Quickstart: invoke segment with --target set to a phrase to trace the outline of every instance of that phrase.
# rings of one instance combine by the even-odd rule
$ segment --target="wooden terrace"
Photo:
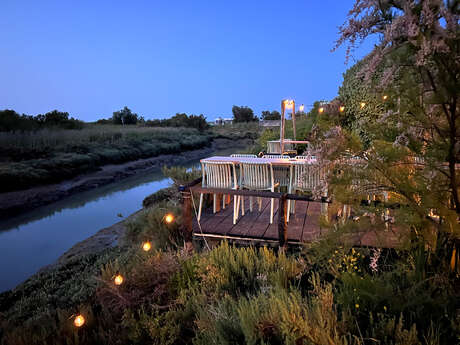
[[[242,190],[232,190],[201,187],[201,178],[186,186],[181,186],[180,190],[183,196],[185,240],[190,242],[194,239],[203,239],[224,240],[244,244],[265,244],[283,247],[290,245],[300,245],[318,240],[317,239],[328,230],[320,227],[320,217],[322,213],[327,214],[327,209],[331,201],[324,197],[319,200],[315,200],[310,197],[306,196],[283,193]],[[200,223],[197,222],[190,192],[195,196],[201,193],[222,195],[240,195],[245,198],[245,215],[240,215],[237,222],[233,225],[233,197],[228,198],[229,202],[225,209],[220,209],[214,214],[211,208],[204,209],[202,215]],[[346,235],[345,241],[355,246],[365,246],[395,248],[398,243],[398,235],[391,229],[382,236],[374,231]],[[291,214],[290,223],[286,223],[287,200],[296,200],[295,213]],[[249,196],[262,197],[262,204],[261,211],[259,211],[257,202],[254,202],[253,212],[249,211]],[[270,225],[270,198],[276,198],[274,222]],[[216,203],[221,206],[221,201]]]

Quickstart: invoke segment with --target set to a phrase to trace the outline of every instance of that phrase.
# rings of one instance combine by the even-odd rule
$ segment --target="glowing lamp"
[[[383,95],[382,100],[383,98],[383,102],[384,101],[388,99],[388,96],[387,95]]]
[[[320,107],[318,110],[318,111],[321,115],[324,111],[324,107]]]
[[[340,106],[339,109],[340,112],[344,112],[345,108],[345,106]]]
[[[148,242],[144,242],[142,246],[142,249],[147,252],[148,251],[151,249],[151,243],[147,241]]]
[[[360,104],[360,108],[363,109],[365,107],[366,103],[365,102],[361,102]]]
[[[122,284],[124,280],[121,274],[120,275],[119,273],[115,275],[114,280],[114,284],[119,286],[120,285]]]
[[[302,112],[304,111],[304,105],[303,104],[299,106],[299,111]]]
[[[165,222],[169,224],[173,222],[174,220],[174,216],[171,214],[166,214],[164,218]]]
[[[80,314],[79,314],[75,317],[74,321],[74,325],[77,327],[80,327],[84,325],[85,321],[85,318]]]

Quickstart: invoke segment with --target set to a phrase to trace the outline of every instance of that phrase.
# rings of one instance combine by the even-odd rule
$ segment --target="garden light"
[[[173,215],[169,213],[170,214],[166,214],[164,218],[165,222],[169,224],[173,222],[174,221],[174,217]]]
[[[142,246],[142,249],[147,252],[148,251],[151,249],[151,243],[147,241],[148,242],[144,242]]]
[[[79,327],[83,326],[85,322],[85,318],[80,314],[79,314],[75,317],[74,321],[74,325],[79,328]]]
[[[124,280],[123,276],[121,274],[117,273],[114,278],[114,284],[118,286],[122,284]]]

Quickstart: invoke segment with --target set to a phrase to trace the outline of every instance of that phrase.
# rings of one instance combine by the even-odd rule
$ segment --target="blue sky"
[[[125,105],[146,118],[164,118],[179,112],[203,114],[210,120],[218,116],[231,116],[231,105],[248,105],[258,114],[263,110],[279,110],[281,98],[293,98],[298,103],[312,104],[315,100],[334,98],[342,79],[342,73],[346,70],[344,49],[330,53],[338,34],[338,28],[344,21],[353,1],[349,0],[257,1],[65,1],[38,1],[0,0],[0,109],[6,108],[33,115],[56,109],[69,112],[72,116],[88,121],[109,117]],[[354,56],[359,59],[372,48],[367,43]]]

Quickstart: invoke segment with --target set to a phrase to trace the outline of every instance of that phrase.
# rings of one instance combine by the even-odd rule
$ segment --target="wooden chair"
[[[241,178],[241,184],[240,188],[245,189],[262,191],[267,190],[274,192],[279,185],[280,184],[275,183],[273,168],[271,163],[247,163],[243,162],[240,164],[242,171]],[[272,197],[271,202],[270,224],[274,223],[273,222],[274,212],[274,200]],[[241,196],[239,196],[237,202],[238,204],[236,210],[238,218],[239,207],[241,200]],[[261,198],[258,198],[259,206],[259,213],[261,210],[262,203]],[[250,210],[252,213],[252,207],[253,197],[250,197]],[[244,203],[241,203],[243,207],[243,213],[244,211]]]
[[[238,188],[237,178],[235,164],[230,162],[208,162],[204,161],[201,163],[202,167],[202,188],[207,188],[239,189]],[[200,221],[201,217],[203,201],[203,192],[200,196],[198,215],[197,219]],[[238,216],[236,211],[237,201],[237,197],[235,194],[234,199],[234,209],[233,224],[235,224]],[[213,213],[216,213],[217,205],[217,195],[213,193]],[[223,208],[225,208],[225,197],[223,197]]]
[[[310,191],[311,192],[320,187],[325,188],[326,170],[318,164],[313,164],[306,162],[294,162],[291,167],[289,193],[292,194],[298,191],[306,192]],[[290,212],[295,213],[295,199],[293,202],[293,206],[291,210],[291,200],[288,200],[288,205],[287,222],[290,218]],[[323,195],[325,192],[323,190]]]
[[[282,167],[277,166],[273,167],[275,182],[279,183],[280,186],[288,188],[289,187],[290,179],[290,169],[287,165],[287,167]],[[263,158],[284,159],[289,159],[290,157],[286,155],[278,155],[268,154],[261,157]]]

